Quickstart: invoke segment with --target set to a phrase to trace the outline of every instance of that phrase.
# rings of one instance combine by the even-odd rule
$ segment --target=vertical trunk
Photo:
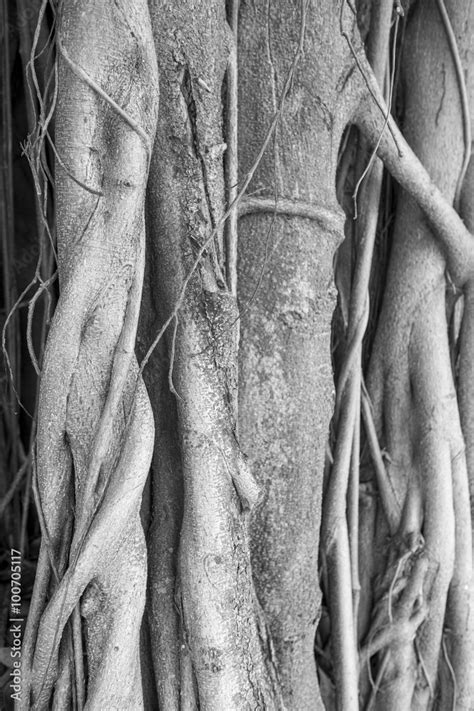
[[[353,105],[351,95],[344,91],[351,64],[346,43],[338,32],[339,18],[337,2],[309,3],[257,1],[241,3],[239,30],[239,114],[240,176],[244,178],[263,140],[267,128],[282,101],[282,109],[272,146],[268,150],[249,188],[250,197],[243,202],[239,227],[239,303],[241,311],[241,344],[239,366],[239,430],[243,448],[248,455],[265,495],[252,520],[252,565],[258,596],[267,617],[275,648],[276,664],[288,709],[322,709],[314,656],[314,635],[319,616],[318,549],[324,457],[333,402],[333,382],[330,352],[330,326],[334,306],[333,257],[343,232],[342,215],[335,196],[335,172],[340,139]],[[300,42],[303,22],[303,48],[286,98],[282,92]]]
[[[258,705],[279,708],[278,693],[273,687],[271,668],[267,671],[262,646],[267,640],[256,604],[250,565],[247,529],[247,509],[255,503],[257,488],[239,449],[235,428],[236,374],[235,323],[238,316],[235,299],[226,286],[221,222],[224,206],[222,100],[223,83],[232,41],[222,0],[199,5],[186,1],[173,8],[161,0],[151,3],[157,53],[161,76],[161,111],[149,184],[148,209],[154,280],[153,300],[163,319],[174,312],[167,339],[170,361],[169,384],[176,398],[184,489],[184,502],[175,593],[180,610],[180,632],[173,630],[174,643],[179,642],[179,661],[168,659],[166,670],[157,670],[159,688],[169,684],[167,708],[178,708],[235,709]],[[151,602],[158,611],[161,581],[155,575],[161,569],[158,562],[152,571]],[[171,664],[181,677],[179,683],[165,679]],[[165,469],[154,473],[161,478],[175,474]],[[168,490],[177,507],[179,491]],[[192,266],[198,254],[202,257],[196,267]],[[163,550],[162,563],[170,570]],[[216,237],[208,241],[213,229]]]
[[[49,708],[52,693],[58,708],[87,703],[88,709],[143,707],[139,659],[139,629],[145,601],[146,564],[144,538],[139,516],[141,494],[150,463],[154,427],[149,402],[137,370],[134,349],[144,265],[144,197],[157,112],[157,71],[147,5],[140,0],[132,8],[120,2],[92,2],[87,5],[77,0],[63,6],[58,17],[57,40],[59,63],[56,146],[61,161],[57,166],[57,243],[60,296],[48,339],[41,378],[37,444],[37,484],[43,528],[42,550],[24,648],[24,681],[22,708]],[[87,689],[83,679],[81,615],[88,663]]]
[[[23,708],[136,709],[155,703],[154,692],[145,700],[139,649],[147,564],[139,507],[154,445],[150,493],[148,623],[159,707],[166,710],[322,709],[314,655],[314,637],[319,615],[318,557],[324,459],[333,399],[330,335],[334,303],[333,256],[344,230],[334,188],[340,138],[362,95],[369,96],[359,61],[364,59],[350,4],[336,0],[240,0],[183,1],[175,4],[164,0],[71,0],[58,6],[57,206],[59,301],[50,332],[41,381],[37,452],[37,487],[43,539],[23,652]],[[399,506],[385,572],[377,583],[373,619],[361,656],[377,670],[378,705],[389,708],[432,707],[431,688],[442,678],[439,706],[468,706],[472,697],[471,649],[472,558],[466,469],[445,318],[445,259],[413,198],[400,196],[390,274],[369,377],[379,429],[390,456],[388,468]],[[357,709],[356,599],[356,514],[348,536],[346,508],[350,464],[359,449],[361,342],[357,344],[351,381],[335,420],[352,435],[337,446],[327,488],[322,554],[328,571],[336,708]],[[415,4],[407,39],[406,131],[411,142],[450,201],[456,191],[463,148],[451,128],[459,123],[459,90],[444,29],[433,1]],[[460,365],[462,419],[470,462],[472,298],[472,284],[466,289]],[[473,24],[472,8],[447,1],[457,35]],[[243,182],[253,174],[249,192],[223,228],[223,213],[238,194],[238,171]],[[350,307],[349,349],[363,320],[362,294]],[[138,346],[156,425],[134,353],[140,307],[142,316]],[[141,301],[145,261],[145,192],[148,248],[145,295]],[[236,218],[240,219],[239,265],[236,271]],[[358,500],[357,466],[348,498]],[[385,38],[372,52],[384,54],[389,22],[384,22]],[[463,195],[462,207],[471,226],[470,200]],[[162,107],[157,116],[158,58]],[[237,109],[241,163],[237,171]],[[467,32],[461,55],[472,53]],[[380,182],[380,164],[372,180]]]
[[[369,387],[388,460],[388,474],[400,505],[405,508],[397,537],[393,539],[386,570],[392,581],[389,585],[386,577],[376,594],[380,595],[380,607],[376,607],[368,643],[385,627],[394,626],[395,642],[384,645],[378,659],[381,687],[378,702],[380,708],[430,708],[440,666],[446,656],[457,683],[450,691],[450,681],[442,685],[441,707],[445,708],[453,702],[469,706],[472,681],[468,667],[472,640],[471,624],[466,613],[471,601],[472,568],[467,479],[463,443],[451,366],[446,317],[445,284],[446,259],[421,211],[412,198],[403,193],[399,197],[389,274],[369,371]],[[417,5],[407,27],[403,65],[404,87],[404,135],[449,202],[454,199],[464,154],[462,115],[459,86],[448,38],[448,28],[442,23],[435,1]],[[468,44],[470,38],[460,30],[472,21],[472,10],[446,2],[456,36]],[[389,609],[380,618],[390,584]],[[410,546],[422,533],[424,546]],[[421,612],[425,601],[429,601],[429,614]],[[422,621],[416,644],[412,642]],[[397,579],[401,589],[393,593]],[[408,582],[402,585],[402,570]]]

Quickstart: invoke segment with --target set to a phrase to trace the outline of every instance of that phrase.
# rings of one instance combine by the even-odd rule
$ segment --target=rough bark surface
[[[137,370],[134,349],[144,265],[144,200],[150,152],[157,117],[157,72],[147,5],[140,1],[132,9],[118,2],[91,2],[86,16],[81,1],[64,6],[58,20],[59,67],[56,145],[66,167],[57,166],[57,197],[58,269],[61,295],[50,330],[41,378],[36,461],[38,501],[43,523],[42,548],[25,643],[22,708],[49,709],[52,693],[58,708],[87,701],[88,709],[143,707],[139,657],[139,630],[145,602],[146,550],[139,515],[141,494],[149,469],[153,436],[153,422],[148,398]],[[83,675],[81,625],[84,631],[88,678],[86,689]]]
[[[472,160],[460,191],[467,136],[462,76],[472,99],[474,3],[436,0],[408,3],[332,0],[136,0],[70,0],[58,3],[36,0],[52,22],[59,86],[55,115],[57,260],[60,298],[51,325],[41,376],[34,484],[43,538],[23,650],[23,709],[160,709],[166,711],[317,710],[470,708],[474,697],[472,551],[469,490],[474,491],[473,327],[474,281]],[[384,164],[400,183],[389,270],[367,378],[370,400],[362,373],[369,282]],[[344,234],[344,215],[336,198],[336,184],[365,166],[368,150],[380,155],[359,194],[360,220],[346,242],[338,284],[342,317],[340,353],[330,353],[335,299],[334,256]],[[400,131],[389,117],[382,96],[388,66],[395,77],[397,47],[401,47],[403,122]],[[367,441],[375,465],[359,487],[359,460]],[[352,120],[364,135],[351,156]],[[404,8],[409,13],[399,45],[395,40]],[[464,292],[455,306],[445,287]]]
[[[232,43],[223,1],[217,0],[201,5],[188,1],[171,10],[167,3],[152,2],[152,15],[158,60],[161,73],[161,110],[149,184],[148,205],[151,256],[158,279],[151,292],[158,311],[165,319],[179,305],[168,334],[170,381],[176,400],[184,490],[183,514],[174,588],[180,612],[179,632],[171,634],[180,647],[178,656],[173,649],[161,653],[168,659],[164,669],[156,668],[160,692],[167,708],[179,708],[179,693],[186,708],[198,706],[209,709],[279,706],[270,663],[265,661],[266,630],[256,604],[250,565],[247,525],[248,510],[254,503],[259,492],[237,443],[235,415],[237,360],[235,332],[237,315],[236,301],[226,286],[221,221],[224,208],[222,97],[224,77]],[[155,576],[160,569],[159,561],[152,571],[151,594],[155,618],[164,617],[158,612],[161,581]],[[169,492],[175,501],[169,504],[179,508],[179,491]],[[200,250],[203,256],[193,273],[193,264]],[[168,473],[165,467],[154,476],[164,477]],[[216,235],[212,241],[207,241],[214,228]]]
[[[387,286],[370,365],[368,384],[387,457],[387,471],[400,511],[404,510],[398,533],[406,541],[399,549],[398,564],[388,555],[393,584],[406,578],[414,590],[391,597],[392,614],[398,626],[395,643],[378,658],[385,671],[378,697],[379,708],[431,708],[440,668],[448,658],[456,683],[449,693],[444,682],[440,708],[454,704],[468,708],[472,692],[472,673],[469,669],[472,644],[471,604],[472,586],[471,532],[466,464],[454,381],[451,369],[446,314],[446,259],[418,205],[404,192],[399,197]],[[403,129],[405,137],[447,199],[453,201],[464,154],[460,93],[445,27],[433,3],[419,4],[410,18],[406,33],[403,63],[404,107]],[[447,7],[463,56],[469,49],[463,28],[471,21],[470,8],[447,2]],[[382,524],[379,528],[379,567],[387,556]],[[372,634],[380,630],[379,609],[374,608]],[[408,570],[404,567],[410,552],[414,556]],[[424,604],[429,604],[429,613],[419,614]],[[395,549],[401,544],[397,538],[392,542]],[[417,643],[412,642],[419,626]]]
[[[320,609],[318,577],[318,548],[325,449],[333,403],[333,381],[330,352],[330,329],[335,300],[333,280],[333,257],[343,233],[342,215],[335,194],[335,174],[341,134],[353,110],[354,95],[343,91],[352,68],[348,47],[336,29],[339,24],[337,3],[260,2],[242,2],[239,21],[239,122],[240,176],[243,180],[282,100],[283,106],[272,146],[267,151],[249,189],[249,209],[239,222],[239,304],[241,312],[241,342],[239,358],[239,436],[263,491],[263,500],[252,519],[252,564],[257,593],[269,623],[286,704],[291,710],[322,708],[316,675],[314,640]],[[303,52],[295,71],[287,97],[282,99],[283,88],[299,45],[302,21],[305,25]]]

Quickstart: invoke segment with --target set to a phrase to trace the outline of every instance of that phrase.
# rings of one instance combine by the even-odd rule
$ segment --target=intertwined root
[[[146,3],[140,1],[132,8],[123,8],[119,2],[91,3],[86,17],[77,4],[62,7],[57,22],[58,71],[57,154],[68,156],[68,165],[57,165],[56,194],[60,296],[48,339],[41,378],[36,463],[37,502],[42,522],[42,550],[25,642],[23,708],[48,709],[53,695],[60,707],[87,702],[89,708],[142,708],[138,643],[145,598],[146,550],[139,515],[142,490],[149,470],[155,431],[149,401],[139,372],[134,351],[144,272],[144,198],[157,113],[157,70]],[[85,639],[88,664],[86,690],[84,677],[82,644]],[[84,43],[83,32],[97,35]]]

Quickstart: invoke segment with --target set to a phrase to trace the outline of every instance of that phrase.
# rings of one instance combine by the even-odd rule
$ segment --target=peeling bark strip
[[[176,684],[176,663],[171,663],[172,649],[164,671],[155,666],[159,691],[166,708],[180,708],[179,693],[186,708],[239,710],[248,707],[279,708],[278,693],[264,659],[265,630],[261,628],[251,575],[246,511],[255,501],[257,490],[237,442],[235,414],[237,357],[233,331],[238,313],[235,298],[226,287],[222,230],[218,230],[214,243],[210,245],[189,285],[168,342],[172,366],[172,387],[176,394],[184,484],[184,507],[175,595],[181,611],[179,666],[180,682]],[[153,258],[155,306],[165,318],[173,310],[196,254],[224,213],[222,90],[232,39],[227,23],[223,0],[200,3],[188,1],[174,5],[156,0],[150,4],[161,80],[161,110],[151,170],[148,198],[149,240]],[[158,612],[160,582],[155,576],[151,583],[151,597]]]
[[[116,0],[72,1],[62,6],[58,19],[59,81],[56,140],[58,154],[67,157],[68,174],[57,164],[57,220],[60,297],[48,338],[41,381],[37,446],[37,485],[44,525],[40,564],[25,641],[23,708],[47,709],[52,701],[62,708],[86,704],[88,709],[143,708],[138,646],[140,624],[145,600],[146,554],[139,514],[141,494],[150,464],[153,436],[153,422],[149,402],[137,369],[134,350],[144,266],[144,200],[150,152],[156,126],[158,93],[157,70],[147,6],[140,0],[132,5]],[[83,618],[88,666],[87,690],[82,675],[81,623],[76,604]],[[72,638],[66,626],[75,607]]]

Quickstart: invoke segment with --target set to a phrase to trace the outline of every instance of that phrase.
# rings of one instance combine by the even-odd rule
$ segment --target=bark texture
[[[158,90],[156,64],[146,3],[137,2],[133,9],[119,2],[92,2],[85,14],[82,2],[71,2],[61,8],[57,32],[59,64],[56,144],[58,155],[66,159],[56,167],[58,268],[61,294],[49,335],[41,378],[36,459],[38,502],[42,520],[43,540],[24,650],[22,708],[47,709],[53,696],[55,707],[66,708],[75,703],[94,709],[143,707],[139,657],[139,630],[145,602],[146,550],[139,515],[141,494],[149,469],[153,437],[153,423],[149,401],[137,370],[134,349],[144,265],[144,200],[151,146],[156,126]],[[88,680],[85,687],[81,627],[84,633]]]
[[[345,89],[352,66],[349,50],[339,32],[338,3],[257,2],[241,2],[239,25],[239,128],[240,176],[243,180],[277,110],[282,107],[274,138],[250,186],[246,212],[239,222],[238,294],[241,313],[241,343],[239,357],[239,435],[263,491],[263,499],[252,518],[252,566],[259,599],[267,617],[275,649],[276,663],[288,709],[322,709],[314,656],[314,638],[319,616],[318,551],[324,459],[334,391],[330,352],[330,329],[336,294],[333,282],[333,255],[343,235],[342,214],[335,196],[335,174],[341,134],[354,108],[355,95]],[[286,98],[282,93],[301,40],[302,23],[304,27],[302,51]],[[353,18],[348,17],[348,31],[353,32]]]
[[[403,14],[400,4],[357,2],[360,24],[369,30],[366,56],[351,3],[334,0],[184,0],[176,4],[165,0],[70,0],[57,7],[56,209],[59,300],[50,330],[41,377],[35,487],[43,539],[23,651],[23,709],[140,709],[228,711],[246,709],[392,709],[471,708],[473,696],[472,548],[468,467],[473,491],[472,327],[474,258],[471,160],[461,193],[467,136],[462,74],[472,97],[474,4],[440,0],[412,3],[403,42],[403,134],[388,117],[382,97],[391,22]],[[344,232],[344,215],[336,198],[336,169],[353,120],[364,135],[356,162],[363,164],[369,147],[380,156],[359,195],[363,203],[355,239],[358,252],[353,270],[353,242],[347,241],[338,287],[344,324],[336,398],[330,330],[335,305],[334,256]],[[389,272],[365,388],[362,371],[363,339],[369,315],[367,294],[384,160],[400,186]],[[365,434],[375,465],[362,489],[380,495],[359,511],[359,457]],[[327,611],[318,635],[319,683],[314,640],[321,612],[320,577]],[[464,291],[454,308],[445,287]],[[457,346],[447,333],[450,326],[461,333]],[[338,182],[353,169],[342,161]]]
[[[368,384],[387,457],[387,472],[400,512],[398,534],[387,557],[383,540],[383,525],[379,527],[379,561],[388,559],[386,576],[379,581],[379,596],[389,601],[388,620],[375,605],[369,643],[385,626],[396,625],[393,640],[378,657],[378,669],[383,668],[377,704],[381,708],[432,708],[441,666],[448,662],[453,686],[449,693],[443,682],[440,709],[455,703],[456,708],[470,707],[472,690],[472,669],[468,668],[472,645],[472,561],[468,485],[464,449],[454,381],[451,368],[446,315],[446,259],[418,205],[404,192],[399,197],[387,286],[370,365]],[[454,200],[464,154],[462,115],[459,86],[446,29],[434,3],[418,4],[408,22],[403,61],[404,112],[403,129],[405,137],[448,201]],[[445,3],[463,56],[472,50],[463,28],[473,22],[470,7]]]
[[[163,321],[174,312],[167,338],[170,366],[169,383],[176,399],[184,494],[178,557],[165,550],[153,566],[150,592],[155,623],[163,619],[164,608],[160,604],[160,566],[167,566],[167,590],[174,586],[180,617],[163,641],[180,645],[161,650],[158,659],[166,659],[163,669],[155,667],[161,700],[166,708],[180,708],[180,696],[185,708],[228,709],[280,707],[271,662],[265,660],[266,629],[256,604],[251,571],[247,527],[248,509],[254,505],[259,492],[239,447],[236,434],[237,357],[235,331],[238,313],[235,298],[227,288],[222,237],[222,219],[225,197],[223,167],[224,142],[222,112],[223,83],[232,43],[223,1],[219,0],[200,5],[190,1],[173,8],[163,2],[151,3],[157,54],[161,73],[161,110],[149,184],[148,202],[150,252],[156,276],[151,298]],[[161,454],[154,477],[177,476],[163,464],[170,452]],[[168,485],[169,505],[179,513],[179,486]],[[156,536],[164,513],[162,507],[154,524]],[[175,532],[180,524],[178,513],[170,525]]]

